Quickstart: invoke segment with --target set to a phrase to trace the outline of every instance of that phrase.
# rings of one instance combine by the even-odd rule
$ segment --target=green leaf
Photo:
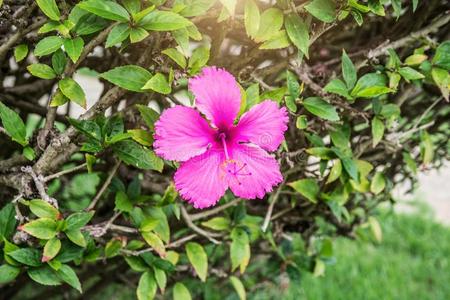
[[[371,123],[372,127],[373,147],[375,148],[378,143],[380,142],[383,137],[385,129],[385,125],[384,124],[378,117],[374,117]]]
[[[17,63],[21,61],[27,57],[29,49],[27,44],[19,44],[21,45],[16,46],[14,50],[14,55],[16,62]]]
[[[178,14],[173,12],[167,11],[154,10],[148,14],[138,22],[139,26],[147,30],[160,31],[171,31],[181,29],[193,24],[189,20]]]
[[[338,160],[334,160],[334,164],[330,171],[326,184],[328,184],[335,181],[336,180],[341,176],[342,172],[342,165],[341,160],[337,159]]]
[[[112,1],[106,0],[87,0],[78,4],[78,8],[79,7],[94,14],[106,19],[110,20],[126,22],[129,21],[130,17],[126,9],[117,3]]]
[[[61,241],[57,238],[53,238],[49,240],[48,240],[44,247],[43,254],[41,261],[43,262],[47,262],[53,259],[59,252],[61,248]]]
[[[31,279],[38,283],[42,285],[54,286],[59,285],[61,284],[61,280],[58,277],[55,271],[48,266],[41,266],[43,267],[29,269],[27,273]]]
[[[60,49],[58,49],[52,56],[52,67],[56,74],[61,75],[62,75],[67,64],[67,58],[64,52]]]
[[[195,74],[201,68],[206,65],[209,59],[210,55],[209,48],[205,46],[200,46],[193,51],[192,55],[189,60],[188,65],[188,66]]]
[[[35,56],[39,57],[43,56],[48,55],[60,49],[63,44],[63,39],[57,36],[51,36],[43,39],[39,41],[35,48],[34,53]]]
[[[60,80],[58,84],[59,88],[63,94],[65,96],[73,102],[79,105],[83,108],[86,109],[86,97],[84,92],[80,85],[74,80],[71,78],[67,77],[61,80]]]
[[[57,275],[60,279],[68,284],[72,287],[74,288],[81,293],[82,293],[81,283],[80,282],[77,275],[73,269],[69,266],[65,264],[62,264],[60,268],[57,271]]]
[[[334,21],[335,17],[335,11],[336,9],[334,1],[330,0],[313,0],[313,1],[306,5],[305,8],[309,13],[321,21],[329,23]]]
[[[288,37],[285,30],[280,30],[266,40],[265,39],[264,43],[258,48],[264,50],[279,49],[288,47],[290,45]]]
[[[125,66],[117,67],[99,75],[101,77],[114,84],[125,89],[130,90],[136,92],[143,92],[142,88],[151,77],[152,76],[150,72],[143,68],[135,65],[127,65]]]
[[[442,43],[441,43],[437,49],[436,50],[435,55],[432,60],[432,63],[435,65],[448,71],[450,71],[450,41],[446,41]]]
[[[94,214],[93,210],[90,212],[79,212],[71,214],[66,220],[66,229],[69,230],[79,229],[89,223],[89,222],[92,218]]]
[[[414,66],[419,65],[423,62],[427,60],[428,56],[423,54],[413,54],[405,59],[405,64],[409,66]]]
[[[245,4],[244,15],[244,21],[246,32],[249,37],[254,38],[258,32],[260,23],[260,12],[256,3],[252,0],[246,0]]]
[[[44,64],[36,63],[38,64],[33,64],[28,66],[27,69],[33,76],[38,77],[44,79],[54,79],[57,75],[53,69],[49,66]]]
[[[36,2],[39,7],[44,14],[52,20],[57,21],[59,21],[60,17],[60,12],[57,5],[55,0],[36,0]]]
[[[159,236],[152,232],[147,231],[145,232],[141,232],[141,234],[144,239],[147,243],[149,245],[157,252],[160,257],[165,257],[166,253],[166,250],[163,242],[160,238]]]
[[[152,300],[154,297],[156,293],[157,287],[157,285],[153,276],[149,271],[147,271],[142,274],[140,278],[136,292],[138,300]]]
[[[154,129],[154,123],[158,120],[160,116],[156,111],[149,107],[144,105],[137,105],[137,107],[139,111],[142,118],[151,131],[155,130]]]
[[[231,223],[229,219],[222,217],[216,217],[201,223],[202,225],[208,228],[219,231],[226,230],[228,230],[230,227]]]
[[[395,104],[389,103],[390,104],[383,105],[381,109],[380,115],[387,119],[391,118],[395,118],[399,116],[400,114],[400,110],[399,106]]]
[[[17,142],[23,146],[27,146],[28,142],[26,138],[26,131],[25,124],[17,113],[9,108],[0,101],[0,118],[2,122],[4,128],[8,134],[13,140]]]
[[[402,153],[403,159],[403,161],[408,168],[409,168],[411,172],[415,175],[417,174],[417,165],[415,161],[412,157],[410,153],[408,152],[404,152]]]
[[[230,248],[231,271],[234,271],[239,265],[241,274],[244,273],[249,263],[251,254],[250,250],[249,237],[246,231],[241,228],[237,227],[232,230],[230,237],[231,237],[231,241]]]
[[[55,220],[48,218],[39,218],[41,219],[34,220],[24,225],[23,225],[22,229],[29,234],[37,238],[47,240],[52,238],[56,236],[57,230],[56,232],[57,225]]]
[[[34,160],[36,158],[36,154],[33,148],[29,146],[27,146],[23,148],[23,152],[22,153],[26,159],[28,159],[30,161]]]
[[[135,27],[137,28],[132,28],[130,34],[130,39],[131,43],[136,43],[141,41],[145,39],[149,34],[145,29],[140,27]]]
[[[154,152],[148,149],[141,146],[135,142],[130,140],[125,140],[115,143],[112,147],[114,152],[121,160],[127,164],[134,166],[138,168],[147,170],[151,169],[161,172],[163,167],[163,162],[160,158],[156,156]]]
[[[346,53],[343,49],[342,56],[342,73],[347,86],[348,90],[352,89],[354,87],[357,80],[357,74],[356,69],[353,63]]]
[[[281,10],[277,8],[269,8],[263,12],[260,18],[260,22],[259,29],[254,39],[258,43],[265,41],[269,39],[274,35],[278,33],[281,28],[283,24],[283,14]]]
[[[309,29],[307,24],[296,14],[292,14],[287,15],[284,25],[288,34],[289,38],[296,47],[309,59],[309,51],[308,53],[309,45]]]
[[[343,165],[344,169],[350,177],[356,181],[359,181],[358,174],[358,168],[356,163],[354,159],[350,156],[343,153],[340,149],[333,147],[332,149],[334,153],[338,156],[341,161]]]
[[[108,35],[105,46],[107,48],[111,47],[122,42],[126,39],[127,39],[130,34],[131,29],[130,28],[128,24],[123,23],[119,23],[114,26]]]
[[[410,67],[403,67],[398,70],[398,71],[403,78],[408,81],[411,80],[416,80],[425,78],[425,76],[419,72]]]
[[[69,118],[69,123],[73,126],[78,130],[86,135],[86,136],[91,137],[96,140],[100,141],[102,137],[102,132],[100,127],[95,121],[89,120],[81,120],[73,119]]]
[[[135,14],[139,12],[141,8],[141,1],[139,0],[123,0],[121,1],[123,5],[130,13],[134,15]]]
[[[321,98],[319,97],[309,97],[303,101],[303,105],[307,111],[323,119],[331,121],[338,121],[340,120],[339,116],[336,111],[335,107],[334,107],[330,104]]]
[[[246,300],[246,295],[245,288],[241,281],[238,277],[234,276],[230,276],[230,281],[231,283],[238,295],[240,300]]]
[[[133,209],[133,205],[132,203],[125,192],[121,191],[119,191],[116,193],[115,200],[115,209],[120,211],[123,212],[131,212]]]
[[[187,64],[186,59],[183,54],[178,51],[177,49],[173,48],[169,48],[164,50],[161,52],[169,57],[182,68],[185,69]]]
[[[349,93],[348,91],[348,87],[346,85],[342,80],[338,79],[334,79],[328,83],[324,88],[325,91],[327,92],[336,94],[344,97],[349,100],[353,99],[352,98]]]
[[[374,237],[376,241],[380,243],[382,240],[382,230],[380,225],[378,221],[375,217],[371,216],[368,219],[369,226]]]
[[[227,12],[230,16],[234,16],[237,0],[219,0],[222,4],[226,10]]]
[[[434,145],[429,134],[425,131],[421,131],[420,136],[420,149],[422,160],[424,165],[426,165],[432,162],[434,158]]]
[[[167,94],[171,93],[171,87],[166,78],[163,74],[159,73],[157,73],[153,76],[152,76],[150,80],[146,82],[146,84],[142,88],[143,90],[147,90],[149,89],[162,94]]]
[[[192,299],[191,295],[189,291],[183,283],[179,282],[178,282],[174,285],[173,290],[173,300],[190,300]]]
[[[1,285],[6,284],[14,280],[20,273],[20,268],[16,267],[6,264],[0,266],[0,283]]]
[[[449,100],[449,93],[450,77],[449,72],[443,69],[439,68],[433,68],[431,71],[432,77],[434,81],[441,91],[442,94],[447,101]]]
[[[8,255],[18,262],[28,266],[37,267],[41,265],[42,265],[41,260],[41,254],[39,250],[38,249],[30,248],[21,248],[10,252],[8,252]]]
[[[160,288],[162,294],[164,294],[167,282],[167,277],[165,271],[156,267],[153,267],[155,279],[159,288]]]
[[[131,130],[127,130],[127,134],[130,134],[131,138],[135,141],[142,145],[151,147],[153,143],[153,137],[151,133],[149,131],[141,129],[133,129]]]
[[[299,193],[310,201],[314,203],[316,203],[318,199],[317,198],[319,194],[320,190],[320,188],[316,180],[309,178],[305,178],[307,179],[302,179],[292,182],[288,183],[288,186],[292,187],[295,191]]]
[[[15,206],[11,203],[7,203],[0,211],[0,240],[4,240],[2,239],[4,238],[8,240],[15,230],[16,225],[16,221],[15,217],[16,215],[14,207]]]
[[[384,94],[391,92],[391,89],[387,87],[387,81],[386,76],[381,74],[375,73],[368,73],[361,77],[357,82],[351,93],[351,96],[356,97],[368,98],[372,98]]]
[[[65,39],[64,42],[64,46],[65,50],[70,58],[75,63],[77,62],[83,50],[84,44],[84,40],[80,37],[75,37],[77,38],[69,39]]]
[[[370,191],[376,195],[380,193],[384,190],[386,184],[384,175],[380,172],[377,172],[372,179],[372,181],[370,187]]]
[[[111,258],[116,256],[119,255],[120,251],[122,248],[122,243],[119,239],[115,238],[113,238],[106,244],[105,249],[105,254],[106,258]]]
[[[84,248],[87,244],[85,239],[83,235],[79,229],[69,229],[71,230],[66,230],[65,233],[69,240],[73,242],[75,244],[79,246]]]
[[[60,217],[60,212],[53,206],[47,202],[40,199],[34,199],[29,202],[29,205],[30,209],[37,217],[42,218],[48,218],[56,220]]]
[[[302,130],[307,128],[308,124],[307,117],[305,115],[301,115],[297,117],[296,122],[296,126],[297,128]]]
[[[206,280],[208,269],[208,264],[207,255],[205,251],[201,245],[195,242],[188,242],[185,247],[186,253],[191,264],[195,270],[201,281],[205,282]]]

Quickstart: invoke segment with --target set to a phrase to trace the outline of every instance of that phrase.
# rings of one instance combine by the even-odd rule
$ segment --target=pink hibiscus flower
[[[287,128],[288,116],[285,107],[279,108],[276,102],[266,100],[252,107],[248,112],[244,113],[236,125],[234,123],[240,109],[241,99],[240,89],[234,77],[225,70],[214,67],[208,67],[203,69],[201,74],[189,80],[189,87],[195,96],[197,109],[178,105],[164,111],[155,125],[155,138],[154,147],[156,154],[168,160],[182,162],[174,177],[175,186],[182,198],[192,204],[196,208],[205,208],[215,205],[229,187],[236,196],[248,199],[262,198],[283,180],[278,163],[275,158],[265,151],[276,151],[282,141]],[[201,112],[210,122],[204,119]]]

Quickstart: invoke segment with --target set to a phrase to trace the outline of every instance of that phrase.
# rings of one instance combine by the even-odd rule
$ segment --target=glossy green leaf
[[[145,232],[141,232],[141,234],[144,239],[147,243],[161,257],[165,257],[166,253],[166,250],[163,242],[160,238],[159,236],[152,232],[147,231]]]
[[[150,78],[142,88],[144,90],[152,90],[161,94],[169,94],[172,90],[170,85],[164,75],[160,73],[156,73],[155,75]]]
[[[67,64],[67,58],[64,52],[60,49],[58,49],[52,56],[52,66],[55,73],[59,75],[62,75],[64,71]]]
[[[74,213],[68,216],[66,219],[67,230],[70,230],[79,229],[89,223],[89,222],[92,218],[94,214],[94,212],[90,211],[92,212],[80,212]]]
[[[34,51],[34,55],[38,57],[48,55],[60,49],[64,42],[65,41],[61,38],[57,36],[50,36],[40,40],[37,44]]]
[[[178,51],[177,49],[173,48],[169,48],[164,50],[161,52],[169,57],[182,68],[186,68],[187,63],[186,59],[183,54]]]
[[[47,240],[52,238],[56,236],[57,230],[57,226],[55,220],[48,218],[40,218],[32,221],[24,225],[23,225],[22,229],[29,234],[37,238],[41,239],[45,239]]]
[[[56,220],[60,217],[60,214],[58,210],[53,206],[47,202],[40,199],[34,199],[29,202],[29,207],[30,209],[33,213],[34,214],[40,218],[48,218]]]
[[[324,22],[325,22],[329,23],[334,21],[335,17],[335,5],[334,1],[330,0],[313,0],[305,6],[305,10],[318,19]]]
[[[384,124],[378,117],[374,117],[371,122],[372,128],[373,147],[376,147],[383,137],[385,129],[385,125]]]
[[[323,119],[331,121],[338,121],[340,120],[339,116],[336,111],[335,107],[330,104],[321,98],[319,97],[309,97],[303,101],[303,105],[307,111]]]
[[[296,126],[297,128],[302,130],[307,128],[308,124],[308,121],[306,116],[305,115],[301,115],[297,117],[296,122]]]
[[[151,108],[147,106],[141,105],[137,105],[137,107],[139,111],[142,118],[151,131],[153,131],[154,127],[154,123],[158,120],[160,115],[154,110]]]
[[[334,163],[332,168],[331,169],[327,179],[326,184],[328,184],[335,181],[336,180],[341,176],[342,172],[342,164],[340,160],[338,159],[333,161],[335,162]]]
[[[56,271],[58,278],[65,282],[75,289],[79,292],[82,293],[81,283],[80,282],[77,275],[73,269],[68,265],[64,264],[62,264],[60,268]]]
[[[0,240],[4,240],[2,239],[4,238],[8,240],[15,230],[16,224],[17,222],[15,217],[16,215],[14,207],[15,206],[11,203],[7,203],[0,211]]]
[[[231,283],[238,295],[240,300],[246,300],[246,295],[245,288],[243,284],[239,278],[235,276],[230,276],[230,281]]]
[[[324,88],[324,90],[327,92],[336,94],[344,97],[347,99],[351,100],[352,98],[349,93],[348,88],[344,82],[342,80],[338,79],[332,79]]]
[[[260,22],[259,29],[255,37],[255,41],[259,43],[267,40],[279,32],[283,24],[283,15],[282,11],[277,8],[269,8],[262,13],[260,18]]]
[[[48,17],[52,20],[57,21],[59,21],[60,17],[60,12],[55,0],[36,0],[36,2],[42,12]]]
[[[27,57],[29,49],[27,44],[20,44],[14,48],[14,56],[17,63],[21,61]]]
[[[114,152],[121,160],[127,164],[134,166],[138,168],[147,170],[151,169],[153,170],[162,171],[163,166],[163,162],[160,158],[156,156],[154,152],[148,149],[143,147],[135,142],[130,140],[126,140],[115,143],[112,147]]]
[[[385,94],[391,92],[391,89],[387,87],[387,80],[385,76],[381,74],[375,73],[368,73],[361,77],[357,82],[351,93],[351,96],[356,97],[367,98],[371,98]]]
[[[288,183],[288,185],[294,189],[297,192],[312,202],[315,203],[317,202],[319,193],[320,192],[320,188],[317,182],[313,179],[308,178],[306,179],[302,179],[292,182]]]
[[[173,290],[173,300],[190,300],[192,299],[191,295],[189,291],[183,283],[179,282],[178,282],[174,285]]]
[[[55,271],[48,266],[41,266],[43,267],[28,269],[27,273],[31,279],[38,283],[42,285],[53,286],[60,285],[61,281],[57,275]]]
[[[403,78],[408,81],[411,80],[416,80],[425,78],[425,76],[419,72],[410,67],[403,67],[398,70],[398,71]]]
[[[260,12],[258,7],[256,3],[252,0],[246,0],[245,4],[244,13],[244,21],[246,32],[249,37],[254,38],[258,32],[260,24]]]
[[[84,44],[84,40],[80,37],[70,39],[70,38],[64,40],[64,48],[68,55],[75,64],[78,60],[83,50]]]
[[[58,84],[59,88],[63,94],[73,102],[79,105],[83,108],[86,109],[86,97],[84,92],[80,85],[74,80],[71,78],[67,77],[61,80],[60,80]]]
[[[28,266],[35,267],[42,265],[41,260],[41,254],[39,250],[34,248],[21,248],[8,252],[8,255],[18,262]]]
[[[54,79],[57,75],[53,69],[50,66],[43,64],[36,63],[38,64],[33,64],[28,66],[27,69],[33,76],[38,77],[44,79]]]
[[[372,179],[370,187],[370,191],[376,195],[380,193],[384,190],[386,183],[385,178],[382,172],[377,172]]]
[[[80,2],[77,6],[94,14],[106,19],[110,20],[126,22],[131,18],[125,8],[115,2],[107,0],[85,0],[87,1]]]
[[[2,122],[3,127],[8,134],[13,140],[17,142],[23,146],[27,146],[28,142],[26,138],[26,128],[24,123],[20,117],[16,112],[9,108],[0,101],[0,118]]]
[[[201,245],[195,242],[188,242],[185,247],[186,253],[191,264],[195,270],[200,279],[204,282],[206,281],[207,274],[208,270],[208,262],[207,255],[205,251]]]
[[[136,43],[141,41],[145,39],[149,34],[145,29],[140,27],[135,27],[137,28],[132,28],[130,32],[130,39],[131,43]]]
[[[231,223],[229,219],[222,217],[215,217],[207,221],[200,223],[203,225],[202,226],[215,230],[220,231],[224,230],[228,230],[230,227]]]
[[[6,284],[14,280],[20,273],[20,268],[6,264],[4,264],[0,266],[0,284]]]
[[[280,49],[288,47],[290,45],[288,37],[285,30],[280,30],[274,34],[260,45],[259,49],[266,50],[276,49]]]
[[[43,254],[41,261],[43,262],[47,262],[53,259],[59,252],[61,248],[61,241],[57,238],[53,238],[49,240],[48,240],[44,247]]]
[[[284,24],[289,38],[296,47],[308,58],[309,56],[309,29],[307,24],[296,14],[292,13],[287,16]]]
[[[138,25],[142,27],[147,30],[160,31],[171,31],[184,28],[193,24],[189,20],[178,14],[173,12],[167,11],[154,10],[148,14],[138,22]]]
[[[244,273],[250,261],[251,253],[249,241],[249,237],[246,231],[239,227],[237,227],[232,230],[230,237],[231,237],[230,251],[231,267],[231,271],[234,271],[238,266],[242,275]]]
[[[125,89],[130,90],[136,92],[142,92],[142,88],[151,77],[152,76],[150,72],[143,68],[135,65],[129,65],[125,66],[117,67],[99,75],[103,78],[116,85]]]
[[[152,300],[154,297],[156,293],[157,287],[157,285],[153,276],[149,271],[147,271],[142,274],[140,278],[136,292],[136,293],[138,300]]]
[[[71,230],[66,230],[65,233],[69,240],[73,242],[75,244],[79,246],[84,248],[87,244],[84,236],[79,229],[69,229]]]
[[[208,47],[204,46],[200,46],[193,51],[192,55],[189,60],[188,65],[188,67],[193,71],[191,72],[195,73],[208,63],[208,61],[210,56],[210,52]]]
[[[357,74],[356,69],[353,63],[346,53],[343,49],[342,56],[342,73],[347,86],[348,90],[350,90],[354,87],[357,80]]]
[[[435,65],[448,71],[450,71],[450,41],[446,41],[442,43],[441,43],[437,49],[436,50],[435,55],[433,58],[432,63]]]
[[[108,35],[105,46],[108,48],[120,43],[127,39],[130,34],[131,30],[128,24],[123,23],[119,23],[114,26]]]

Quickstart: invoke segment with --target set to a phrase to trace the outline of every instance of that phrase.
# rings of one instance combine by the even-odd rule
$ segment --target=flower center
[[[218,136],[222,143],[225,154],[226,160],[222,163],[220,167],[224,174],[223,174],[229,181],[232,180],[236,182],[240,185],[242,184],[239,177],[244,176],[250,176],[253,174],[247,170],[247,164],[233,159],[230,159],[228,151],[226,138],[228,138],[224,132],[220,132]]]

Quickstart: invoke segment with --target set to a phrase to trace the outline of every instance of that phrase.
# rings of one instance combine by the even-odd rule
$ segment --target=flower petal
[[[229,180],[229,184],[230,188],[235,195],[247,199],[263,198],[266,193],[272,191],[274,186],[278,185],[283,179],[279,165],[275,158],[259,147],[251,144],[240,144],[233,147],[232,159],[240,165],[240,171],[234,180]]]
[[[274,151],[277,149],[284,138],[284,133],[287,129],[288,118],[288,114],[285,107],[279,108],[276,102],[270,100],[266,100],[254,106],[247,112],[243,114],[238,124],[235,128],[236,140],[239,142],[251,142],[268,151]]]
[[[215,205],[224,194],[228,186],[223,177],[223,171],[221,171],[220,166],[225,159],[223,150],[213,147],[203,154],[193,158],[181,164],[174,177],[176,188],[183,199],[191,203],[196,208],[205,208]]]
[[[156,153],[160,156],[168,160],[185,161],[193,157],[205,152],[214,141],[213,134],[214,130],[209,125],[195,109],[179,105],[168,109],[163,112],[160,118],[155,124],[155,141],[153,145]]]
[[[207,67],[203,69],[201,74],[189,80],[189,87],[196,99],[196,107],[217,127],[226,127],[231,126],[240,109],[241,95],[239,87],[233,75],[224,70],[214,67]]]

